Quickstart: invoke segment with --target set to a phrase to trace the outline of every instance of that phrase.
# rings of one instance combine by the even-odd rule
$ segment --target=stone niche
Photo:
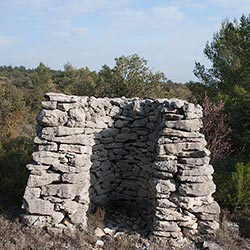
[[[105,223],[110,227],[117,227],[122,230],[130,230],[146,235],[175,238],[199,232],[209,233],[217,229],[220,209],[212,196],[216,189],[212,178],[213,168],[209,163],[211,153],[205,148],[206,142],[203,134],[199,133],[201,126],[202,108],[198,105],[176,99],[103,98],[72,96],[54,93],[46,93],[46,101],[42,101],[42,108],[37,117],[38,126],[37,131],[37,137],[33,140],[37,146],[37,151],[33,153],[33,163],[26,165],[30,173],[24,195],[23,206],[26,212],[22,217],[25,224],[40,227],[50,227],[61,230],[80,226],[87,229],[88,225],[88,216],[99,207],[105,208]]]

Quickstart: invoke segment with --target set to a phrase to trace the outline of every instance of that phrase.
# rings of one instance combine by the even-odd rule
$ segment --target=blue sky
[[[219,30],[222,20],[228,17],[231,21],[235,18],[239,19],[241,15],[250,13],[250,0],[128,0],[0,0],[0,65],[9,65],[16,66],[23,65],[30,68],[34,68],[41,62],[45,63],[49,68],[62,69],[65,63],[69,62],[77,68],[87,66],[93,70],[99,70],[105,64],[112,67],[114,63],[114,58],[123,55],[130,55],[136,53],[147,60],[150,67],[155,71],[161,71],[165,73],[168,79],[179,82],[184,82],[195,79],[193,72],[194,62],[199,61],[205,64],[209,65],[203,54],[203,49],[207,41],[211,41],[214,33]]]

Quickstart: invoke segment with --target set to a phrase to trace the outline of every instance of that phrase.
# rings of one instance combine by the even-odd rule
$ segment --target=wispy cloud
[[[6,36],[0,35],[0,46],[7,46],[12,45],[19,42],[21,40],[17,37],[11,36]]]
[[[249,12],[250,6],[250,1],[248,0],[209,0],[209,1],[212,5],[213,3],[223,8],[228,9],[236,9],[243,12]]]
[[[128,33],[134,33],[144,35],[142,34],[147,34],[147,37],[151,32],[160,31],[165,31],[169,30],[174,27],[179,23],[184,20],[184,14],[180,11],[178,7],[174,6],[157,6],[152,8],[142,9],[138,9],[128,8],[124,10],[119,10],[111,14],[111,18],[116,21],[114,23],[113,21],[107,31],[113,33],[123,33],[125,36]]]

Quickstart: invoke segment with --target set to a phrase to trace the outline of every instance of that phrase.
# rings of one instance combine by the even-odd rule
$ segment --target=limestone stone
[[[165,103],[169,106],[173,108],[182,108],[186,102],[187,101],[176,99],[177,98],[172,98],[168,100],[165,100]]]
[[[108,127],[107,122],[106,124],[103,120],[99,119],[96,119],[96,128],[99,129],[106,129]]]
[[[190,209],[191,212],[196,213],[202,213],[215,214],[219,214],[220,212],[220,208],[217,202],[215,200],[214,202],[205,204],[201,206],[195,206]]]
[[[49,215],[53,215],[52,214],[54,211],[54,204],[48,201],[41,199],[25,199],[25,203],[24,205],[27,211],[31,214]]]
[[[120,128],[125,127],[128,125],[129,121],[127,120],[116,120],[114,125],[116,128]]]
[[[51,216],[52,218],[52,224],[54,224],[55,225],[61,223],[65,216],[62,212],[53,212]]]
[[[165,179],[169,179],[174,177],[173,173],[164,171],[160,171],[156,169],[156,170],[153,171],[154,175],[156,178]]]
[[[166,161],[166,160],[164,161],[160,161],[154,162],[154,168],[159,170],[161,171],[165,171],[171,173],[176,173],[177,171],[177,162],[173,160]]]
[[[80,184],[74,185],[76,184],[68,184],[64,183],[60,184],[52,184],[45,186],[42,187],[42,193],[40,193],[44,196],[56,196],[67,199],[72,199],[76,198],[80,201],[81,199],[84,203],[84,200],[86,200],[85,194],[89,187],[89,183],[84,183],[86,182]]]
[[[115,142],[124,142],[132,140],[136,141],[138,138],[137,134],[135,133],[131,133],[127,134],[117,134],[115,138]]]
[[[203,114],[202,111],[202,107],[199,105],[195,105],[192,103],[185,103],[183,106],[184,116],[185,114],[186,119],[197,119],[202,118]]]
[[[113,229],[107,227],[103,229],[104,233],[108,235],[113,236],[114,235],[116,231]]]
[[[38,148],[39,151],[47,151],[56,152],[58,151],[58,147],[57,143],[51,142],[45,145],[39,145]]]
[[[79,173],[66,173],[62,175],[62,181],[68,183],[81,183],[88,180],[88,175],[86,175],[86,173],[81,172]]]
[[[208,176],[213,174],[214,170],[212,166],[211,165],[207,165],[195,167],[188,165],[179,165],[179,172],[180,176],[201,176],[203,175]]]
[[[72,214],[76,213],[79,209],[80,205],[81,206],[78,202],[70,200],[65,200],[61,206],[60,204],[60,209],[64,210],[66,212]]]
[[[158,231],[173,232],[180,232],[181,230],[178,226],[176,222],[162,221],[156,221],[154,225],[154,229]]]
[[[175,178],[172,178],[167,180],[159,179],[154,179],[155,184],[155,188],[157,191],[157,192],[161,193],[165,193],[174,192],[176,189],[176,183],[174,179]]]
[[[203,175],[193,176],[187,175],[189,176],[181,175],[177,175],[177,178],[182,182],[192,182],[203,183],[209,181],[211,181],[212,180],[212,176],[210,175]]]
[[[52,183],[60,180],[60,174],[56,173],[48,173],[43,171],[42,175],[30,175],[27,182],[27,186],[31,188],[36,187],[41,187],[45,185],[50,184]]]
[[[86,228],[87,226],[87,219],[86,212],[88,212],[82,209],[78,209],[80,210],[73,214],[68,214],[68,216],[72,224],[77,225],[81,225]]]
[[[106,235],[106,234],[101,228],[97,227],[94,231],[94,235],[97,237],[101,238],[101,237]],[[101,244],[104,245],[104,244],[105,243]]]
[[[194,132],[192,131],[198,132],[202,126],[202,124],[201,120],[197,120],[199,119],[195,120],[185,120],[169,121],[165,121],[165,126],[168,128],[170,128],[182,130],[190,132]]]
[[[203,244],[203,249],[212,250],[224,250],[224,248],[220,246],[220,245],[215,242],[211,241],[204,241]]]
[[[45,96],[49,98],[50,101],[64,102],[69,103],[73,103],[81,100],[81,97],[77,96],[72,96],[59,93],[57,93],[49,92],[48,94],[47,92]]]
[[[200,232],[207,234],[213,233],[214,232],[219,229],[220,226],[218,222],[216,221],[199,221],[198,223],[200,227],[200,229],[199,227]]]
[[[174,232],[160,231],[154,230],[153,233],[153,235],[157,237],[168,238],[176,239],[182,237],[182,233],[180,232]]]
[[[179,130],[168,128],[167,127],[163,129],[162,128],[161,135],[169,137],[173,137],[188,138],[204,138],[204,135],[198,132],[188,132],[180,130]]]
[[[203,157],[201,158],[178,158],[178,162],[182,164],[196,165],[200,166],[201,165],[205,165],[209,163],[210,159],[209,157]]]
[[[204,146],[204,144],[197,142],[185,142],[187,143],[179,142],[181,143],[177,142],[179,143],[173,143],[165,144],[164,147],[166,153],[169,154],[173,154],[177,155],[183,151],[196,150],[203,150]]]
[[[72,166],[71,166],[67,164],[61,164],[59,163],[53,166],[52,167],[53,170],[58,171],[64,173],[76,173],[80,172],[79,168]]]
[[[31,155],[33,156],[33,160],[37,162],[39,164],[53,165],[59,161],[59,158],[61,155],[57,153],[46,151],[37,151],[39,152],[35,152]]]
[[[45,145],[48,144],[48,141],[44,139],[40,138],[37,136],[34,138],[34,143],[39,144]]]
[[[25,188],[24,197],[27,199],[32,199],[39,198],[41,193],[41,189],[39,188],[32,188],[28,186]]]
[[[50,110],[42,109],[38,115],[37,118],[37,122],[41,125],[45,126],[52,127],[63,125],[68,121],[68,118],[67,113],[56,109],[54,110]]]
[[[177,208],[177,205],[169,200],[170,199],[157,199],[156,202],[157,207],[166,208]]]
[[[46,109],[52,110],[56,109],[57,105],[57,102],[55,101],[42,101],[41,103],[43,108]]]
[[[108,128],[104,130],[101,132],[101,135],[106,138],[107,137],[114,137],[119,133],[119,129],[115,128]]]
[[[178,189],[179,193],[183,195],[194,196],[205,196],[215,192],[215,188],[216,189],[214,182],[213,184],[213,181],[209,181],[205,183],[184,183],[180,185]]]
[[[195,197],[194,195],[193,197],[189,196],[184,196],[176,192],[174,193],[172,193],[170,197],[170,200],[180,207],[185,209],[188,210],[192,209],[195,206],[201,206],[205,204],[214,202],[214,200],[212,196],[211,195],[205,196]]]
[[[104,245],[105,244],[103,240],[97,240],[95,245],[100,248],[102,248]]]
[[[59,151],[66,152],[80,153],[84,154],[84,153],[86,154],[90,154],[91,152],[91,148],[88,146],[76,145],[64,144],[60,144],[59,149]]]
[[[69,116],[69,119],[67,123],[67,126],[72,127],[82,127],[84,125],[85,121],[85,113],[83,109],[81,108],[71,108],[71,110],[70,108],[68,112]]]
[[[178,212],[176,208],[163,208],[157,207],[155,214],[156,219],[162,221],[182,221],[183,216],[182,215],[180,212]]]
[[[44,127],[42,130],[41,138],[49,141],[52,141],[56,134],[57,130],[57,128],[55,127]]]
[[[70,109],[81,107],[80,103],[58,103],[57,108],[60,110],[64,111],[68,111]]]
[[[86,135],[81,134],[77,135],[71,135],[59,137],[56,137],[52,140],[55,142],[61,143],[64,144],[76,144],[83,145],[87,146],[91,144],[88,136]]]
[[[183,157],[201,158],[203,157],[210,156],[211,152],[207,149],[205,148],[202,150],[187,151],[183,151],[178,154],[178,156]]]
[[[30,171],[35,171],[37,170],[44,171],[50,168],[50,166],[48,165],[34,164],[28,164],[27,166],[26,164],[26,168]]]
[[[59,197],[68,199],[71,198],[73,199],[77,194],[79,192],[77,192],[78,187],[72,184],[67,184],[61,183],[63,184],[52,184],[45,186],[42,187],[42,193],[40,193],[44,196],[57,196]]]
[[[79,127],[72,127],[62,126],[58,126],[56,135],[59,136],[73,135],[82,134],[85,132],[85,128]]]

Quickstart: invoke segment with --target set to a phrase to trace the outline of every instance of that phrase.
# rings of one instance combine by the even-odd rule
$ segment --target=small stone
[[[178,190],[181,195],[194,196],[205,196],[214,193],[216,189],[216,187],[213,181],[208,181],[210,182],[202,183],[184,183],[179,186]]]
[[[106,229],[105,227],[103,231],[106,232],[104,233],[110,235],[111,236],[115,234],[115,230],[111,229],[106,227]]]
[[[203,248],[209,250],[224,250],[224,248],[223,248],[219,245],[216,243],[212,241],[204,241],[203,244]]]
[[[83,128],[74,127],[73,129],[73,127],[59,126],[58,125],[57,132],[57,136],[63,136],[70,135],[83,134],[85,131],[85,129]]]
[[[96,242],[96,246],[101,247],[105,246],[104,245],[104,241],[101,240],[97,240]]]
[[[66,123],[68,119],[67,113],[56,109],[54,110],[50,110],[42,109],[38,115],[37,118],[37,122],[41,125],[50,127],[54,127],[66,124]]]
[[[165,122],[165,126],[168,128],[172,128],[186,131],[191,132],[198,132],[202,126],[202,124],[201,120],[196,119],[194,120],[183,120],[171,121],[167,121]]]
[[[54,211],[54,204],[48,201],[40,199],[25,199],[24,206],[28,213],[32,214],[47,215],[52,215],[52,214]]]
[[[64,218],[64,214],[61,212],[54,212],[54,214],[53,212],[51,216],[52,218],[52,223],[55,225],[59,224]]]
[[[116,238],[124,236],[126,234],[123,232],[116,232],[114,236],[114,238]]]
[[[41,104],[42,102],[42,106],[44,109],[48,109],[52,110],[56,109],[57,105],[57,102],[53,101],[42,101]]]
[[[100,238],[105,235],[104,229],[103,231],[102,229],[98,227],[94,230],[94,234],[95,236]]]

